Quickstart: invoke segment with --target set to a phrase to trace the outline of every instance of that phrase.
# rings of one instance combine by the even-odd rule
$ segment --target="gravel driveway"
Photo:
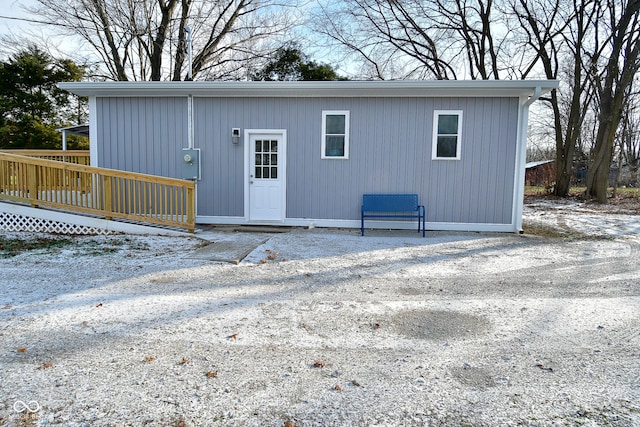
[[[287,233],[271,234],[238,265],[213,262],[188,256],[203,247],[200,239],[139,236],[76,237],[68,244],[0,259],[0,425],[139,426],[327,426],[366,425],[395,426],[597,425],[640,426],[640,238],[632,232],[640,217],[631,215],[609,216],[565,208],[534,207],[527,208],[526,219],[535,226],[562,229],[568,237],[471,233],[429,233],[425,239],[408,232],[372,232],[362,239],[358,231],[294,229]],[[212,231],[202,237],[229,240],[229,233]],[[0,233],[5,240],[19,235]]]

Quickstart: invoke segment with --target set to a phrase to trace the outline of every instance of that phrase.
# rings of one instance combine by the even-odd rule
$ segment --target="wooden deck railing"
[[[90,150],[48,150],[26,149],[7,150],[1,149],[0,151],[6,153],[38,158],[60,161],[77,164],[86,165],[90,165]]]
[[[26,203],[35,206],[47,207],[98,215],[109,219],[117,218],[146,223],[183,228],[193,232],[195,228],[195,183],[190,181],[101,168],[0,152],[0,199]]]

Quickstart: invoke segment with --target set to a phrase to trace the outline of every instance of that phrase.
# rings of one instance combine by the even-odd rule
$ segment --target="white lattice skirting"
[[[72,224],[59,221],[39,218],[3,212],[0,212],[0,230],[15,231],[44,232],[49,233],[75,235],[103,235],[114,234],[114,232],[109,230],[83,225]]]

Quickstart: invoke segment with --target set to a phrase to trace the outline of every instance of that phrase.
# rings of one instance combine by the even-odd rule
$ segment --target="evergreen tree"
[[[57,87],[58,82],[80,80],[84,73],[83,68],[68,60],[56,60],[36,46],[30,46],[10,57],[7,61],[0,62],[0,148],[17,149],[51,149],[60,147],[60,136],[55,129],[65,125],[76,112],[75,99]]]
[[[263,68],[251,76],[251,80],[268,81],[320,81],[347,80],[347,78],[339,75],[330,65],[318,63],[309,59],[307,55],[303,53],[297,44],[291,44],[279,48],[275,51],[270,61],[265,64]]]

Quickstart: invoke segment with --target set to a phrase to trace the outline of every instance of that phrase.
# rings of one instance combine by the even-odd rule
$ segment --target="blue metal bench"
[[[418,194],[364,194],[361,209],[361,235],[364,236],[364,222],[365,218],[414,218],[418,219],[418,231],[422,230],[423,238],[425,235],[426,211],[424,205],[419,205]]]

